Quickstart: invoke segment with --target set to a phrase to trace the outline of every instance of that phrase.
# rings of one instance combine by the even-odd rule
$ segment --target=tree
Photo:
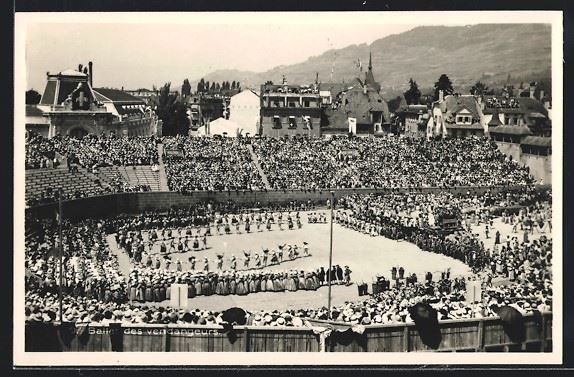
[[[473,95],[480,96],[488,93],[489,89],[485,84],[480,81],[478,81],[471,87],[470,92]]]
[[[400,104],[402,100],[401,96],[398,96],[388,101],[388,104],[389,112],[394,113],[399,109]]]
[[[216,90],[216,92],[220,92],[221,88],[221,87],[220,83],[217,83],[215,88]]]
[[[241,89],[240,83],[238,80],[236,83],[236,90],[240,91]]]
[[[31,90],[26,91],[25,103],[28,105],[34,105],[39,103],[41,99],[41,95],[36,91],[33,89],[29,89]]]
[[[205,81],[204,91],[205,93],[209,92],[210,86],[210,85],[209,81]]]
[[[205,82],[203,78],[198,82],[197,87],[197,92],[199,93],[203,93],[205,90]]]
[[[451,80],[449,78],[446,74],[442,74],[439,78],[437,82],[435,82],[434,87],[435,91],[434,96],[434,100],[438,100],[439,96],[439,91],[442,90],[445,96],[454,93],[454,91]]]
[[[416,82],[411,78],[410,77],[409,84],[409,88],[404,94],[405,99],[408,105],[414,104],[415,105],[420,103],[421,92],[420,91]]]
[[[210,89],[210,93],[214,93],[216,89],[216,84],[214,81],[211,85]]]
[[[236,89],[236,82],[237,81],[233,80],[231,85],[231,89]]]
[[[187,109],[183,103],[177,100],[177,95],[170,94],[170,87],[171,83],[167,82],[160,90],[156,112],[156,113],[163,123],[163,134],[167,136],[179,135],[186,135],[189,128],[189,119],[187,115]]]
[[[184,98],[190,95],[191,93],[191,86],[188,79],[187,78],[183,81],[181,92],[182,90],[182,95]]]
[[[273,82],[271,80],[267,80],[265,83],[265,85],[273,85]]]

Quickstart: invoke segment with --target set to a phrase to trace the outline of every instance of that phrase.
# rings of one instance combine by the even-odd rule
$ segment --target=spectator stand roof
[[[528,136],[521,141],[521,145],[525,145],[543,147],[551,147],[551,139],[550,137]]]
[[[500,134],[512,135],[525,136],[532,135],[532,133],[527,127],[521,126],[513,126],[501,125],[503,126],[498,126],[490,128],[489,132],[491,133]]]

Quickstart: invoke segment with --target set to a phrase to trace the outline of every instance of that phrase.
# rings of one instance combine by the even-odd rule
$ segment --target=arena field
[[[413,244],[388,239],[384,237],[374,237],[334,224],[333,251],[333,265],[349,266],[352,271],[351,279],[354,284],[350,286],[333,285],[332,295],[333,305],[342,304],[346,301],[355,301],[360,299],[356,283],[367,282],[371,292],[371,282],[378,273],[390,279],[392,266],[405,268],[405,274],[416,273],[420,281],[424,278],[424,274],[430,270],[433,274],[433,281],[440,277],[440,273],[450,268],[452,277],[470,275],[470,269],[464,263],[442,255],[423,251]],[[207,238],[208,249],[199,251],[171,255],[173,270],[177,259],[181,260],[183,270],[189,269],[188,258],[193,254],[197,259],[196,270],[202,269],[204,256],[210,258],[210,269],[215,271],[217,254],[225,253],[224,271],[229,268],[229,259],[233,254],[238,260],[238,270],[243,269],[242,250],[251,250],[252,256],[256,252],[261,255],[262,248],[276,248],[280,244],[297,244],[301,249],[304,241],[309,243],[311,257],[304,257],[265,268],[269,270],[287,270],[293,268],[300,270],[316,269],[329,264],[329,224],[307,224],[305,215],[302,215],[303,225],[301,229],[279,231],[276,225],[269,231],[235,234],[217,235],[213,226],[212,231],[213,236]],[[238,306],[248,310],[279,310],[326,306],[328,288],[324,286],[316,291],[278,292],[264,292],[242,296],[235,295],[225,296],[199,296],[189,299],[188,307],[212,310],[223,310],[233,306]],[[111,248],[118,254],[121,270],[127,277],[130,267],[130,261],[126,254],[116,248],[114,237],[109,237]],[[154,245],[154,252],[159,252],[159,242]],[[170,301],[165,301],[163,305],[168,305]]]

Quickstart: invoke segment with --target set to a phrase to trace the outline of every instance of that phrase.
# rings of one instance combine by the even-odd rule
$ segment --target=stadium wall
[[[552,184],[552,155],[544,156],[534,155],[522,152],[520,143],[515,143],[496,141],[498,148],[503,155],[512,156],[513,161],[518,161],[521,165],[525,165],[530,169],[530,173],[538,180],[544,181],[544,184]]]
[[[120,193],[63,201],[62,205],[65,218],[79,219],[87,217],[103,217],[112,215],[140,213],[147,210],[166,210],[170,208],[184,208],[202,201],[211,200],[218,202],[225,202],[229,200],[243,205],[262,206],[272,203],[287,203],[291,201],[313,201],[318,205],[324,206],[331,196],[329,190],[306,191],[298,190],[281,190],[277,191],[231,191],[227,192],[199,191],[186,195],[176,192],[152,192]],[[474,187],[438,188],[400,189],[334,189],[335,199],[352,194],[389,193],[423,192],[427,193],[448,191],[458,194],[464,194],[468,192],[480,195],[488,191],[497,192],[504,190],[519,190],[520,186],[490,187],[472,186]],[[58,203],[50,203],[27,208],[27,214],[41,218],[54,217],[58,207]],[[548,185],[538,187],[547,189]]]
[[[524,317],[524,336],[522,341],[510,340],[499,318],[489,318],[440,321],[441,341],[437,348],[433,349],[424,344],[414,324],[401,324],[365,326],[362,334],[340,324],[331,326],[327,323],[315,328],[291,328],[236,326],[232,332],[226,332],[220,327],[213,326],[155,325],[132,325],[123,327],[119,324],[97,326],[87,325],[81,326],[38,323],[27,323],[25,330],[25,352],[235,352],[414,352],[418,351],[461,352],[507,351],[514,352],[552,352],[552,313]],[[324,331],[329,327],[339,329],[332,331]]]
[[[529,167],[531,174],[539,180],[542,180],[546,184],[552,184],[552,160],[551,156],[545,156],[523,153],[520,161]]]

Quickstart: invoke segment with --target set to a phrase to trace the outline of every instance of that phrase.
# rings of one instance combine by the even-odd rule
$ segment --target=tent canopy
[[[198,134],[203,135],[223,135],[225,134],[229,137],[235,137],[243,132],[239,125],[229,120],[228,120],[221,117],[211,122],[210,121],[209,126],[203,126],[198,129]]]

